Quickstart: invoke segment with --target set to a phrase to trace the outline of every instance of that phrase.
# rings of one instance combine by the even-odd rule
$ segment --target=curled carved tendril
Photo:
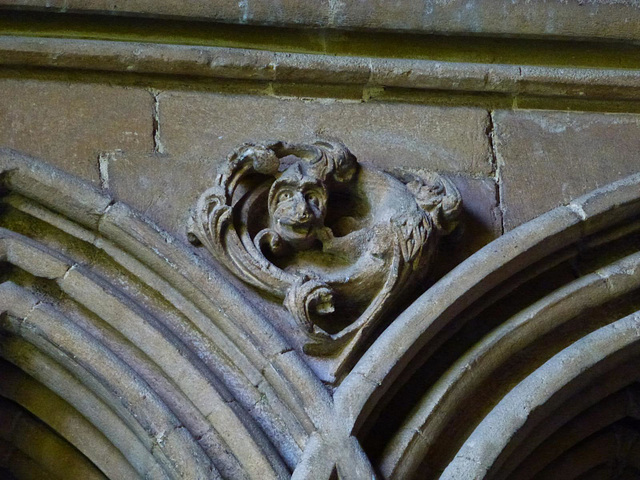
[[[223,195],[218,193],[213,193],[205,198],[205,204],[204,211],[206,215],[210,216],[215,210],[226,206],[225,203],[225,199]]]
[[[334,311],[333,294],[329,287],[325,283],[315,280],[308,280],[294,283],[289,290],[285,299],[284,304],[300,324],[310,333],[314,333],[314,326],[311,317],[313,313],[321,315],[332,313]]]
[[[455,227],[461,204],[460,193],[448,178],[430,172],[420,176],[400,171],[388,175],[378,171],[371,176],[379,182],[369,184],[368,175],[358,176],[358,172],[365,169],[345,146],[338,142],[317,141],[312,146],[278,141],[262,144],[248,143],[238,148],[229,156],[212,185],[200,198],[189,225],[188,238],[196,245],[203,245],[222,263],[247,283],[284,299],[284,304],[308,338],[304,351],[313,355],[327,355],[344,346],[362,326],[377,319],[382,309],[382,304],[409,279],[414,271],[424,272],[439,237],[450,233]],[[332,277],[313,269],[313,259],[296,267],[297,253],[302,250],[316,249],[320,242],[324,246],[335,246],[341,250],[353,249],[353,264],[349,268],[367,270],[363,278],[374,277],[377,270],[372,273],[369,258],[382,260],[390,278],[379,293],[372,292],[371,304],[358,320],[339,332],[330,334],[315,323],[320,315],[329,315],[335,308],[334,292],[329,285],[335,285],[336,292],[344,292],[348,286],[340,284]],[[324,224],[324,211],[317,222],[302,221],[293,224],[290,231],[279,227],[284,217],[273,208],[281,200],[289,201],[291,193],[280,189],[288,181],[295,185],[303,183],[303,179],[310,179],[309,184],[320,185],[324,196],[308,196],[311,189],[300,189],[308,210],[323,208],[331,194],[351,196],[357,201],[369,201],[375,198],[380,182],[392,190],[405,187],[410,195],[402,195],[398,205],[391,199],[390,204],[380,208],[382,218],[369,224],[363,220],[354,239],[362,239],[365,245],[347,244],[347,240],[334,238],[332,230]],[[254,208],[269,188],[267,201],[268,216],[260,209],[256,218],[251,218]],[[248,200],[241,200],[258,186],[260,190]],[[365,248],[370,248],[370,258],[362,254]],[[378,283],[373,279],[369,283],[377,287]],[[291,270],[279,265],[291,265]],[[251,221],[250,229],[245,212]]]
[[[218,237],[222,235],[222,229],[231,222],[232,216],[232,211],[231,207],[226,205],[222,205],[213,209],[209,215],[209,231],[214,237]]]
[[[276,255],[282,254],[286,249],[286,244],[278,233],[271,229],[264,229],[258,233],[254,239],[254,244],[259,251],[264,251],[264,248],[268,248],[270,252]]]
[[[247,152],[247,156],[252,159],[253,168],[256,172],[264,174],[273,174],[277,172],[280,165],[280,160],[276,155],[274,151],[268,148],[261,146],[251,146]]]
[[[209,246],[219,234],[224,225],[231,220],[231,207],[226,204],[224,194],[219,192],[219,188],[213,188],[201,198],[196,211],[191,219],[188,231],[188,238],[190,242],[196,245],[204,244]]]

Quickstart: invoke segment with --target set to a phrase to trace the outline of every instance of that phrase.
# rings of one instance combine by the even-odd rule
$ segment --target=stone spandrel
[[[499,111],[494,114],[495,134],[500,176],[502,180],[502,195],[505,229],[509,230],[557,206],[568,202],[594,189],[637,172],[640,168],[640,115],[541,111]]]
[[[350,102],[295,99],[195,93],[168,92],[159,95],[159,117],[161,142],[166,152],[174,157],[187,156],[210,158],[220,163],[237,145],[247,142],[285,138],[298,142],[307,142],[322,138],[337,138],[346,143],[360,160],[384,169],[408,168],[487,175],[491,171],[488,139],[486,133],[488,118],[486,110],[478,108],[452,108],[404,104]]]
[[[310,356],[334,357],[331,375],[337,378],[400,294],[420,281],[428,271],[440,239],[455,230],[461,207],[461,194],[451,180],[434,172],[427,172],[422,176],[401,172],[391,174],[360,163],[346,146],[338,142],[317,141],[311,145],[278,141],[266,144],[254,143],[239,146],[222,165],[216,180],[199,198],[188,228],[193,245],[203,246],[235,276],[266,294],[279,299],[290,313],[296,327],[306,334],[303,351]]]
[[[486,133],[488,116],[485,110],[465,108],[447,109],[416,105],[340,103],[322,104],[318,101],[284,100],[263,97],[233,96],[215,94],[166,92],[158,94],[158,113],[157,148],[165,153],[151,153],[152,147],[140,153],[128,151],[105,158],[103,167],[109,178],[109,191],[118,199],[143,212],[164,229],[184,240],[186,219],[198,196],[215,178],[217,169],[231,151],[243,142],[273,138],[318,139],[314,132],[351,140],[349,144],[364,162],[374,163],[385,170],[397,168],[418,174],[430,170],[456,174],[451,178],[461,191],[464,205],[465,251],[457,249],[451,259],[458,262],[500,234],[500,220],[496,207],[493,181],[489,175],[489,148]]]

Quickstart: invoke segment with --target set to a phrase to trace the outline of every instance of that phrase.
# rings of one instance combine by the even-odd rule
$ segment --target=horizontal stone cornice
[[[550,66],[494,64],[326,55],[301,53],[288,53],[238,48],[215,47],[95,40],[0,36],[0,65],[12,67],[44,67],[48,69],[69,69],[108,73],[131,73],[233,80],[311,84],[351,85],[369,89],[390,87],[407,89],[563,97],[620,100],[640,98],[640,75],[637,69],[559,67]]]

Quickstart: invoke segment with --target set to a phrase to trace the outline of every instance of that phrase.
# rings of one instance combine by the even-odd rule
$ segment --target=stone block
[[[396,0],[392,2],[384,0],[357,0],[337,2],[333,9],[334,24],[346,27],[354,27],[375,30],[402,30],[421,31],[425,17],[425,6],[423,2],[412,0]]]
[[[237,3],[243,8],[241,22],[272,25],[302,25],[323,27],[326,26],[330,18],[331,0],[315,0],[310,2],[295,0],[274,0],[267,2],[259,0],[246,0]]]
[[[487,178],[472,178],[470,174],[485,173],[490,169],[487,137],[485,133],[487,114],[484,110],[463,108],[446,109],[416,105],[309,101],[197,93],[172,93],[159,95],[160,141],[166,154],[162,155],[128,153],[109,157],[103,167],[109,179],[109,190],[117,198],[146,215],[164,229],[184,240],[188,217],[200,194],[213,183],[219,166],[233,149],[245,142],[272,138],[296,141],[311,141],[319,137],[338,137],[363,161],[388,169],[399,167],[417,172],[434,169],[446,172],[459,172],[452,178],[462,192],[465,205],[463,220],[466,225],[464,244],[473,236],[470,246],[452,257],[459,261],[500,234],[500,222],[496,208],[493,181]]]
[[[204,158],[195,158],[191,156],[149,155],[124,155],[111,160],[109,164],[110,190],[114,197],[141,212],[161,227],[186,242],[186,227],[190,212],[201,193],[212,185],[217,172],[217,164]]]
[[[488,174],[490,170],[488,139],[485,133],[489,116],[484,109],[464,108],[450,108],[419,105],[290,98],[257,97],[200,93],[167,92],[159,95],[160,140],[166,152],[177,158],[191,157],[218,164],[224,161],[229,152],[244,142],[278,139],[295,142],[308,143],[320,138],[339,139],[348,146],[361,162],[371,163],[381,168],[401,167],[478,174]]]
[[[217,164],[200,157],[177,157],[166,155],[119,156],[109,164],[110,191],[117,199],[126,203],[142,213],[168,232],[186,242],[186,226],[190,213],[200,194],[213,183],[217,172]],[[460,219],[461,228],[451,238],[441,245],[446,261],[438,262],[433,275],[439,277],[473,253],[501,234],[501,214],[497,203],[495,182],[490,178],[455,174],[450,177],[460,191],[463,199],[463,209]],[[411,169],[415,173],[420,174],[421,170]]]
[[[559,205],[564,204],[596,188],[640,171],[640,115],[541,111],[498,111],[494,115],[497,154],[503,186],[503,203],[505,228],[509,230]]]
[[[455,175],[450,178],[461,193],[463,204],[458,230],[454,232],[452,237],[444,239],[440,245],[440,260],[437,265],[435,276],[439,277],[445,272],[456,266],[466,258],[502,234],[502,217],[496,194],[496,184],[492,178],[476,178],[465,175]]]
[[[175,1],[156,1],[151,4],[144,0],[84,0],[68,2],[67,0],[3,0],[3,5],[47,11],[58,12],[122,15],[131,15],[157,17],[155,16],[189,17],[195,19],[206,18],[212,20],[224,21],[230,18],[241,21],[244,6],[248,0],[241,1],[235,0],[217,0],[213,9],[210,2],[200,1],[179,2]]]
[[[94,84],[5,79],[0,81],[0,145],[18,150],[40,158],[66,171],[96,184],[100,183],[98,157],[105,152],[121,151],[127,154],[149,152],[153,149],[152,120],[152,95],[143,89],[118,87],[102,84]]]
[[[362,85],[367,84],[371,78],[371,60],[366,58],[355,56],[321,56],[313,54],[293,54],[279,52],[275,54],[276,68],[275,77],[296,84],[318,84],[318,86],[329,84],[334,84],[344,89],[349,85],[357,86],[360,91]]]

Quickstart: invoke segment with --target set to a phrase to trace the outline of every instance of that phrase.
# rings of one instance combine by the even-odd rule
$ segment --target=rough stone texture
[[[235,147],[244,142],[277,139],[298,142],[312,141],[318,138],[336,138],[348,145],[359,161],[371,163],[381,168],[408,167],[451,172],[490,173],[488,141],[485,132],[488,122],[486,110],[470,108],[448,108],[419,105],[351,102],[275,98],[195,93],[168,92],[159,95],[159,108],[160,138],[165,152],[177,157],[190,156],[209,159],[216,163],[222,162]]]
[[[275,0],[268,2],[264,2],[248,0],[243,0],[238,3],[242,11],[239,23],[254,23],[258,24],[265,23],[277,25],[312,25],[323,26],[331,22],[331,16],[332,0],[316,0],[312,2],[305,1]],[[229,23],[237,23],[232,21]]]
[[[505,229],[511,229],[561,204],[566,203],[591,190],[640,171],[640,115],[618,115],[591,113],[530,111],[499,111],[494,114],[494,120],[499,169],[503,184],[503,202]]]
[[[639,175],[560,208],[497,240],[445,277],[391,323],[341,384],[331,391],[310,370],[302,355],[269,326],[269,301],[250,291],[237,291],[169,235],[156,231],[123,205],[28,158],[5,152],[1,171],[10,171],[4,188],[62,214],[49,216],[36,206],[13,196],[0,217],[5,228],[0,246],[3,264],[10,264],[0,291],[0,307],[10,315],[0,315],[0,353],[19,368],[45,383],[47,368],[34,368],[34,357],[50,370],[53,356],[83,385],[93,388],[127,423],[113,429],[112,445],[127,445],[125,434],[135,427],[143,453],[134,456],[146,476],[145,458],[160,448],[171,464],[151,463],[156,470],[188,478],[205,477],[210,459],[226,478],[286,478],[292,469],[298,478],[329,479],[335,465],[349,479],[367,478],[399,458],[398,468],[437,479],[441,470],[422,468],[423,463],[443,469],[476,426],[507,417],[500,408],[522,389],[524,378],[538,396],[556,392],[540,386],[550,375],[535,373],[537,365],[553,358],[560,369],[571,363],[559,351],[567,346],[583,353],[577,358],[591,358],[589,349],[603,353],[598,346],[581,349],[593,322],[575,321],[576,328],[541,337],[507,332],[507,320],[520,311],[531,321],[526,309],[542,301],[553,302],[567,278],[559,278],[554,266],[578,253],[596,257],[605,266],[620,259],[614,270],[601,268],[591,276],[607,294],[620,295],[620,307],[605,318],[592,311],[594,319],[606,323],[637,307]],[[504,154],[504,120],[525,112],[495,114],[492,123],[481,109],[451,109],[395,104],[321,102],[267,98],[227,97],[205,93],[173,94],[183,114],[167,118],[162,106],[167,95],[159,95],[155,154],[120,152],[103,156],[101,184],[162,224],[171,221],[179,229],[195,184],[210,184],[224,149],[206,136],[219,127],[223,135],[235,128],[239,131],[233,141],[240,143],[246,130],[314,132],[303,115],[306,105],[316,119],[326,117],[366,147],[366,137],[349,124],[349,108],[360,109],[402,139],[390,146],[368,134],[384,154],[378,160],[383,167],[395,166],[419,173],[433,167],[415,159],[424,146],[394,157],[407,139],[429,143],[428,128],[412,123],[422,111],[432,122],[440,147],[454,149],[466,120],[479,128],[476,137],[486,153],[490,136],[496,146],[498,163],[474,172],[472,162],[458,166],[453,179],[466,202],[466,219],[487,237],[502,232],[495,180],[501,178],[506,193],[513,154]],[[432,393],[421,381],[422,375],[436,375],[434,388],[447,384],[445,375],[457,364],[469,379],[491,374],[494,388],[467,383],[460,402],[441,403],[441,436],[425,437],[434,450],[405,449],[386,428],[407,424],[422,403],[429,412]],[[558,114],[556,129],[566,149],[577,149],[578,118],[600,118],[629,128],[631,116]],[[514,342],[511,353],[495,363],[490,356],[467,362],[486,336],[498,334]],[[88,266],[71,246],[80,243],[74,218],[93,230],[96,248],[105,250],[105,255],[92,255]],[[637,345],[638,314],[623,321],[622,335],[607,341],[613,357],[632,340]],[[234,118],[231,109],[216,111],[210,99],[234,99],[243,111]],[[596,237],[618,223],[624,226],[612,248]],[[573,378],[559,371],[558,384],[569,395],[581,396],[580,384],[566,391],[563,381]],[[76,408],[67,392],[78,390],[58,383],[53,390]],[[476,239],[473,229],[460,236],[460,252]],[[586,305],[570,295],[566,303],[570,315]],[[100,215],[92,222],[77,214],[89,206]],[[384,135],[354,114],[354,125]],[[633,144],[624,131],[613,130],[619,144]],[[404,396],[401,385],[404,381],[420,390]],[[587,373],[582,384],[601,384],[599,378]],[[382,457],[370,454],[373,442],[381,444]],[[518,347],[532,341],[534,358]],[[102,418],[92,412],[85,417],[98,427]],[[546,140],[539,149],[553,151],[554,143]],[[274,414],[265,419],[262,407],[273,407]],[[607,251],[589,251],[591,240]],[[411,134],[401,138],[400,121]],[[386,407],[380,416],[374,410],[377,404]],[[631,381],[634,376],[606,375]],[[292,407],[279,409],[280,398]],[[76,316],[63,314],[61,303]],[[84,373],[74,362],[90,367]],[[106,323],[113,335],[102,334]],[[544,400],[545,413],[554,406]],[[443,253],[451,260],[458,251]],[[198,408],[197,423],[191,405]],[[273,464],[272,476],[264,473]]]
[[[348,144],[361,160],[388,169],[399,167],[415,171],[433,169],[447,172],[486,173],[490,170],[488,144],[486,134],[487,113],[479,109],[451,109],[405,105],[328,102],[210,94],[172,92],[159,94],[159,126],[158,145],[164,154],[132,154],[127,152],[109,157],[103,165],[109,179],[109,189],[118,199],[128,203],[177,236],[184,239],[186,222],[200,192],[212,184],[218,167],[232,150],[243,142],[274,138],[285,138],[292,141],[313,141],[319,136],[336,137]],[[465,210],[473,219],[466,229],[480,233],[481,240],[474,238],[471,243],[473,251],[499,235],[499,222],[495,222],[495,195],[490,181],[457,175],[453,179],[462,192]],[[466,256],[471,252],[465,247]]]
[[[438,259],[439,264],[434,276],[438,279],[442,273],[449,270],[491,241],[499,237],[502,233],[502,217],[496,195],[496,185],[493,179],[481,177],[473,177],[466,175],[455,175],[450,178],[460,191],[463,203],[458,231],[454,232],[450,240],[441,243]]]
[[[160,226],[186,242],[186,225],[192,208],[195,204],[200,193],[210,186],[214,180],[217,170],[217,164],[205,158],[195,158],[191,156],[173,156],[157,155],[128,155],[116,157],[109,161],[110,190],[116,198],[130,205],[137,210],[143,213]]]
[[[438,478],[458,452],[453,478],[480,478],[471,470],[508,451],[510,464],[490,478],[521,478],[513,470],[538,444],[551,448],[546,436],[555,429],[572,433],[563,423],[574,420],[592,429],[581,413],[638,380],[639,322],[638,286],[640,282],[640,140],[638,115],[542,111],[486,111],[517,104],[560,109],[558,101],[581,97],[574,109],[637,112],[638,69],[611,61],[606,68],[586,68],[578,60],[567,68],[532,62],[542,42],[531,45],[531,55],[507,64],[452,63],[404,58],[369,58],[171,45],[41,38],[0,38],[0,61],[16,79],[0,81],[0,143],[41,157],[43,163],[0,149],[1,208],[0,213],[0,356],[66,402],[71,413],[104,434],[103,446],[123,453],[120,457],[78,447],[77,461],[107,459],[114,469],[133,469],[144,478],[215,478],[214,466],[224,478],[301,478],[372,478],[375,472],[386,478]],[[364,162],[420,175],[433,169],[450,178],[463,197],[462,228],[446,238],[434,260],[434,286],[427,281],[399,294],[397,310],[386,312],[370,344],[353,356],[339,385],[330,386],[326,373],[330,358],[309,356],[281,299],[263,296],[214,266],[206,250],[186,244],[187,218],[201,192],[211,186],[228,153],[244,142],[277,139],[308,143],[320,137],[338,137]],[[257,3],[249,0],[207,8],[197,2],[144,4],[136,0],[125,7],[148,15],[192,15],[210,19],[281,23],[289,21],[380,29],[471,28],[482,31],[488,24],[527,35],[543,27],[552,35],[612,34],[609,27],[634,8],[630,2],[549,2],[525,9],[525,2],[468,1],[469,12],[457,2],[355,1]],[[32,389],[14,388],[0,379],[0,394],[27,407]],[[526,420],[526,406],[539,405],[512,444],[507,426]],[[560,203],[569,203],[489,243],[508,229]],[[121,2],[84,2],[82,6],[103,11],[125,8]],[[10,468],[40,478],[37,468],[4,464],[0,453],[0,477]],[[554,449],[561,462],[581,447],[576,441]],[[103,191],[50,169],[47,162],[91,181]],[[71,444],[88,448],[96,437],[76,431]],[[621,461],[619,448],[598,450],[603,462]],[[579,199],[579,194],[630,173],[637,174]],[[52,472],[72,479],[60,457],[51,461]],[[572,479],[579,472],[547,468],[542,474]],[[74,84],[18,77],[27,65],[29,78],[73,78]],[[635,27],[633,14],[613,35],[625,36]],[[609,323],[607,337],[593,343],[594,329]],[[599,372],[582,368],[609,352]],[[73,0],[48,3],[59,10],[80,5]],[[36,437],[26,430],[20,437],[28,445]],[[527,459],[543,468],[535,451]],[[44,423],[55,417],[34,412]],[[580,22],[595,12],[587,29]],[[170,233],[147,224],[148,217]]]
[[[269,2],[250,0],[216,2],[214,9],[207,0],[180,2],[173,0],[162,0],[151,3],[144,0],[123,1],[87,0],[1,0],[0,6],[26,6],[43,10],[69,12],[85,12],[203,19],[228,23],[292,26],[298,25],[331,28],[351,28],[371,30],[399,30],[429,33],[466,34],[531,35],[561,37],[638,39],[640,20],[640,9],[635,1],[607,1],[571,2],[551,1],[532,4],[524,0],[460,0],[446,1],[424,0],[400,0],[391,2],[354,0],[324,0],[311,2],[304,0],[281,0]]]
[[[186,241],[186,224],[200,192],[209,187],[214,180],[217,172],[217,164],[200,157],[178,157],[157,155],[124,155],[111,158],[108,167],[110,182],[110,190],[116,198],[130,205],[176,236]],[[438,263],[436,277],[455,266],[472,253],[501,235],[501,213],[497,204],[495,183],[492,178],[481,177],[475,178],[465,174],[456,174],[450,178],[461,192],[463,203],[459,229],[454,233],[452,242],[444,242],[440,249],[445,252]],[[418,174],[424,173],[424,169],[408,169]],[[177,175],[176,172],[189,172],[188,175]]]
[[[100,84],[85,84],[4,79],[0,81],[0,145],[43,158],[69,172],[95,183],[100,183],[99,164],[98,158],[102,153],[120,151],[129,155],[152,150],[152,122],[151,115],[152,97],[147,90],[117,87]]]
[[[215,179],[218,164],[201,157],[176,157],[168,155],[129,155],[112,158],[109,163],[110,190],[116,198],[128,204],[148,217],[164,229],[186,242],[186,224],[200,192],[209,187]],[[501,213],[497,203],[495,182],[491,178],[481,177],[475,178],[465,174],[457,174],[450,177],[460,191],[463,201],[459,230],[454,232],[452,241],[444,242],[440,248],[444,252],[438,261],[434,275],[438,277],[501,234]],[[188,175],[176,175],[180,171],[189,172]],[[419,175],[422,169],[410,169]]]
[[[338,379],[344,366],[349,364],[367,339],[367,330],[373,330],[399,294],[418,284],[430,266],[439,240],[454,231],[461,208],[461,194],[449,178],[429,171],[423,176],[399,173],[395,175],[359,163],[346,146],[338,142],[306,144],[278,142],[239,147],[220,168],[218,181],[203,193],[198,201],[189,230],[195,244],[202,245],[235,276],[263,292],[277,297],[296,321],[296,327],[305,334],[304,353],[316,357],[338,356],[337,362],[327,372]],[[256,185],[256,173],[266,177],[265,182]],[[268,191],[267,212],[264,212],[264,191]],[[237,202],[238,196],[248,194],[246,202]],[[354,312],[354,305],[362,305],[365,310]]]
[[[260,45],[253,48],[238,48],[192,45],[173,45],[132,41],[113,41],[59,38],[42,39],[30,36],[0,36],[0,64],[10,66],[32,66],[61,71],[76,69],[115,73],[188,76],[195,80],[214,79],[218,86],[237,92],[261,94],[279,92],[288,88],[291,96],[310,97],[369,98],[372,92],[382,94],[387,87],[405,89],[402,98],[415,97],[416,93],[434,94],[433,90],[475,93],[496,93],[521,97],[519,101],[541,107],[535,96],[547,97],[542,102],[545,108],[555,109],[558,101],[569,99],[582,102],[591,99],[625,102],[640,99],[640,78],[637,73],[639,48],[581,50],[570,43],[561,48],[556,44],[541,44],[555,55],[539,55],[518,51],[502,56],[499,48],[483,53],[480,57],[472,54],[450,58],[429,59],[431,54],[416,52],[421,58],[388,58],[384,56],[407,55],[396,51],[393,43],[388,44],[380,57],[356,56],[346,46],[354,43],[346,37],[338,55],[321,54],[326,46],[322,37],[318,37],[319,46],[310,47],[315,53],[297,53],[260,50]],[[580,58],[571,68],[564,64],[568,56]],[[275,81],[272,91],[266,90],[262,82]],[[222,79],[235,82],[223,86],[219,83]],[[625,103],[623,110],[636,107]],[[523,66],[512,62],[522,60]],[[510,103],[503,97],[502,105]],[[280,49],[295,48],[279,45]],[[621,111],[620,104],[613,111]]]

